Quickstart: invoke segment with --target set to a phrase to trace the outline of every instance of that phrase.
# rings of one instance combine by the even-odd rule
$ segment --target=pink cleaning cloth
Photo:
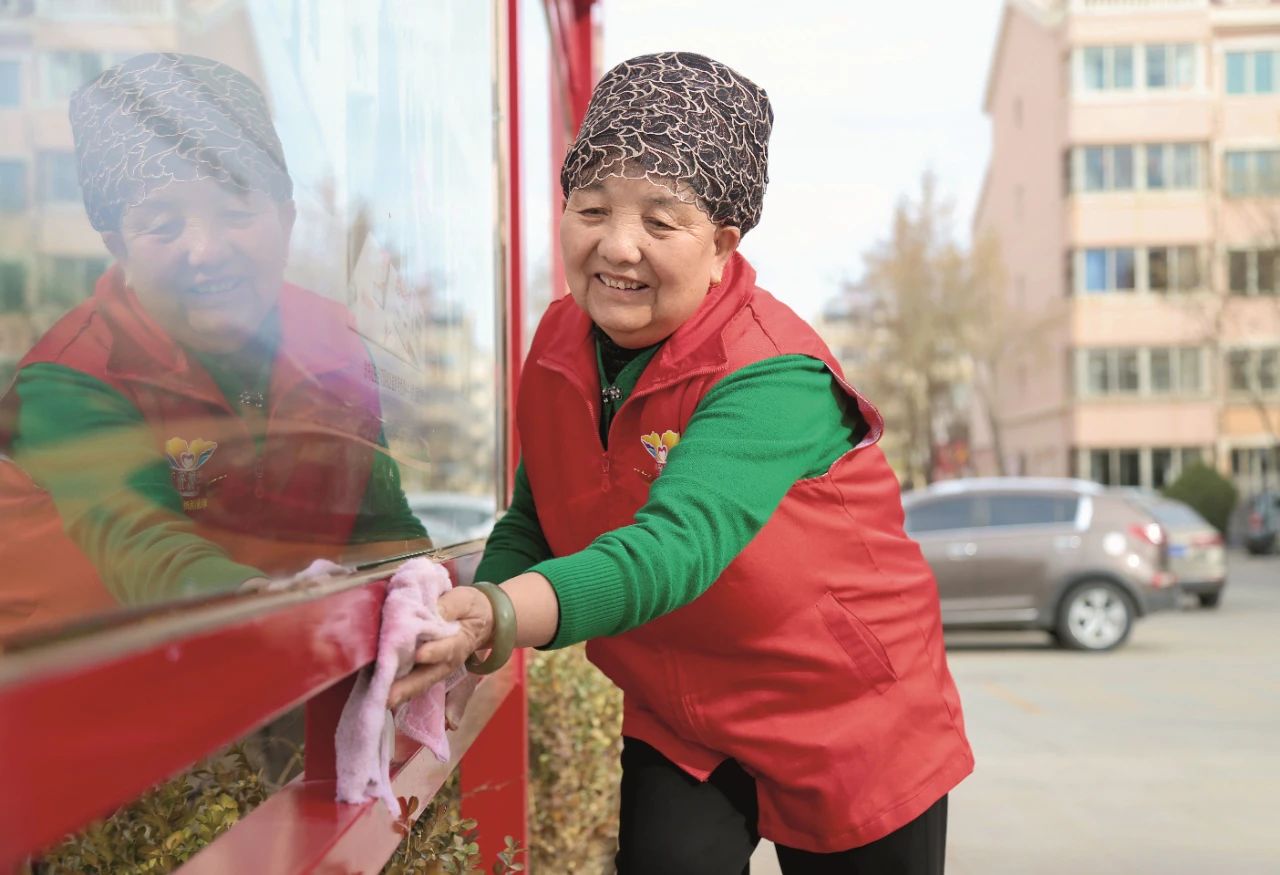
[[[394,815],[400,811],[390,784],[390,762],[396,728],[429,749],[442,763],[450,757],[445,718],[459,717],[479,678],[461,669],[400,707],[394,717],[386,705],[392,682],[414,668],[414,653],[420,644],[457,633],[458,624],[442,620],[436,610],[437,599],[452,586],[446,569],[424,557],[407,561],[390,580],[384,604],[375,665],[362,670],[344,707],[336,732],[337,800],[349,803],[361,803],[373,797],[383,800]]]

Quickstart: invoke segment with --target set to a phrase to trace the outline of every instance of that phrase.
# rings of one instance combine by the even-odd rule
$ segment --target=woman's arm
[[[142,415],[121,394],[98,379],[57,364],[35,364],[20,371],[15,387],[21,402],[12,448],[13,459],[51,495],[68,535],[84,551],[109,591],[125,604],[137,604],[208,591],[229,590],[250,579],[264,576],[260,570],[234,562],[221,548],[196,535],[171,481],[168,464],[156,451],[153,437]]]

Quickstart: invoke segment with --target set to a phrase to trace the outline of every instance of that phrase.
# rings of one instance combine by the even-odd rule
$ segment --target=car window
[[[918,502],[906,511],[906,519],[905,528],[908,533],[918,533],[968,528],[974,527],[978,525],[974,499],[970,496],[954,496]]]
[[[1005,526],[1059,524],[1071,523],[1076,518],[1079,500],[1077,496],[1032,494],[989,495],[990,526]]]
[[[1185,526],[1192,525],[1207,526],[1208,524],[1198,513],[1187,505],[1176,502],[1160,502],[1153,505],[1151,509],[1158,522],[1166,526]]]

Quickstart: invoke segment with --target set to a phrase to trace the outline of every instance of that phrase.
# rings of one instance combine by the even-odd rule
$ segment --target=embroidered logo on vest
[[[649,455],[655,460],[657,468],[657,475],[661,474],[667,462],[669,451],[677,445],[680,439],[680,434],[667,429],[661,436],[655,431],[641,437],[641,441]]]
[[[165,453],[171,469],[171,476],[175,487],[184,500],[183,505],[185,510],[201,509],[207,506],[207,499],[200,497],[203,490],[202,477],[199,470],[212,456],[219,445],[215,442],[197,438],[189,442],[179,437],[172,437],[165,442]]]

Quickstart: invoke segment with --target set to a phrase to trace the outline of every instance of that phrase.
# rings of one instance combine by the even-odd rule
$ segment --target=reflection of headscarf
[[[292,197],[292,184],[264,96],[251,80],[229,66],[199,56],[169,53],[142,54],[106,71],[74,93],[70,102],[70,115],[82,191],[88,216],[95,230],[117,230],[124,211],[172,183],[211,179],[238,191],[260,191],[281,202]]]
[[[647,179],[670,188],[672,181],[684,183],[713,222],[738,226],[744,234],[759,222],[767,176],[768,141],[774,116],[765,91],[721,62],[694,53],[670,52],[636,57],[617,65],[600,80],[592,95],[584,121],[562,167],[561,184],[566,198],[574,190],[612,176]]]

